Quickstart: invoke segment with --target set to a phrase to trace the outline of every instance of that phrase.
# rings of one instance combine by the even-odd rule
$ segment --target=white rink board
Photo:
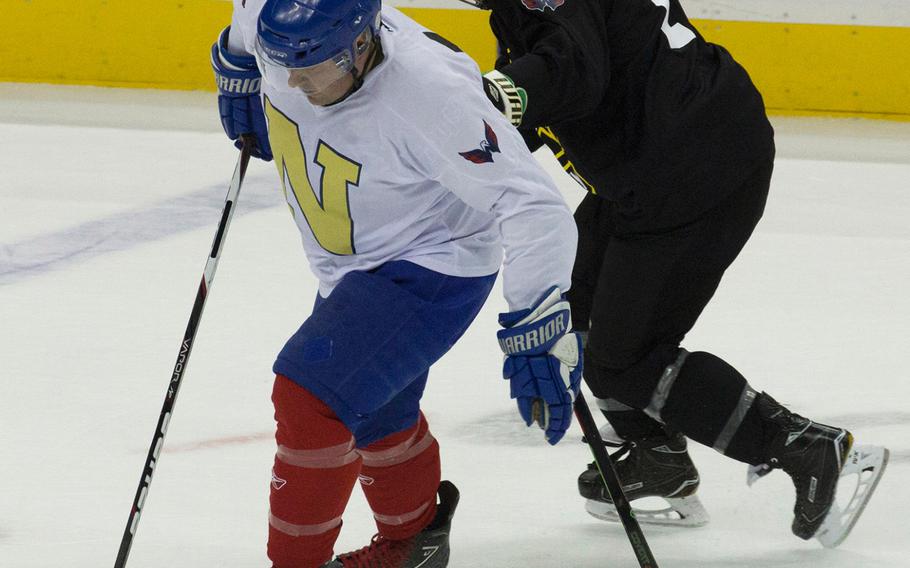
[[[744,0],[723,1],[706,0],[680,0],[690,18],[702,19],[791,23],[910,27],[910,1],[906,0]],[[458,0],[392,0],[385,3],[395,6],[411,8],[425,8],[474,9]]]
[[[690,19],[705,19],[791,23],[856,25],[873,26],[910,27],[910,3],[906,0],[768,0],[736,0],[731,2],[708,0],[680,0]]]

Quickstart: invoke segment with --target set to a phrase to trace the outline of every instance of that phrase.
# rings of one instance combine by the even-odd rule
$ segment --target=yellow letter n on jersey
[[[343,156],[323,141],[319,141],[315,162],[323,168],[321,183],[321,200],[317,195],[308,177],[306,153],[301,142],[297,125],[272,105],[266,97],[265,108],[269,126],[269,138],[278,172],[282,182],[286,199],[288,198],[288,184],[317,242],[328,252],[339,255],[350,255],[356,252],[353,242],[353,222],[351,218],[348,193],[351,185],[358,186],[362,165]]]

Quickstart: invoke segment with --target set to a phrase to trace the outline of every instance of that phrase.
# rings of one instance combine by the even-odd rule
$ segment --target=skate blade
[[[825,548],[835,548],[846,539],[865,508],[885,470],[889,459],[889,452],[886,448],[874,446],[855,446],[848,455],[840,474],[839,485],[849,477],[856,476],[856,486],[847,504],[843,508],[835,501],[822,524],[814,536]],[[839,492],[849,488],[839,488]]]
[[[706,525],[711,519],[696,494],[687,497],[677,498],[653,498],[665,502],[666,507],[655,509],[644,509],[634,505],[642,500],[633,503],[633,512],[636,520],[641,524],[694,528]],[[586,503],[586,511],[591,515],[603,521],[621,523],[620,519],[613,504],[589,499]]]
[[[753,466],[749,466],[747,473],[747,478],[746,482],[748,487],[750,487],[759,480],[773,471],[773,469],[767,464],[760,464]]]

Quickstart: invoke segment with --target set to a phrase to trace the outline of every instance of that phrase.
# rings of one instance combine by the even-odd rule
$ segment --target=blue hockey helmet
[[[369,45],[369,41],[379,33],[381,0],[267,0],[262,8],[257,25],[257,55],[260,60],[264,78],[279,88],[298,87],[309,95],[322,89],[352,72],[356,59]]]

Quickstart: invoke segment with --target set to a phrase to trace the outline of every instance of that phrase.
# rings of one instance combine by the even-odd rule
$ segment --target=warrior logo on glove
[[[503,352],[507,354],[513,354],[524,351],[533,349],[549,342],[558,336],[564,334],[567,329],[567,312],[561,312],[554,315],[554,319],[548,320],[546,324],[536,329],[532,329],[522,334],[504,337],[499,339],[500,346]]]
[[[535,423],[545,431],[545,439],[553,445],[563,438],[571,423],[574,401],[579,391],[582,373],[582,338],[570,328],[571,317],[569,304],[558,289],[552,287],[533,307],[515,312],[500,314],[500,324],[505,328],[497,333],[500,346],[506,356],[503,367],[503,377],[510,381],[510,396],[517,401],[520,415],[528,426]]]

